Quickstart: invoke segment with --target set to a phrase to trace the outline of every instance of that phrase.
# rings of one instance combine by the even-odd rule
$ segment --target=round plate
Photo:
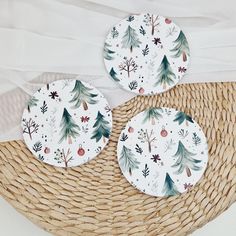
[[[23,136],[26,144],[33,154],[42,161],[55,166],[66,167],[78,166],[90,160],[100,153],[108,141],[110,135],[112,124],[112,114],[108,104],[105,98],[97,89],[86,83],[79,80],[58,80],[39,89],[29,101],[27,107],[23,113],[22,122]]]
[[[188,190],[200,179],[204,172],[207,165],[208,157],[208,151],[206,138],[202,130],[196,122],[189,116],[183,112],[168,108],[152,108],[138,114],[129,121],[120,136],[117,149],[118,162],[123,173],[126,178],[131,184],[144,193],[155,196],[167,196],[179,194]]]
[[[112,79],[120,84],[126,90],[139,94],[150,94],[161,93],[171,88],[176,85],[185,73],[189,62],[189,48],[187,40],[182,30],[169,19],[157,15],[149,14],[142,14],[138,15],[132,15],[123,20],[112,28],[106,39],[104,47],[104,59],[106,67]]]

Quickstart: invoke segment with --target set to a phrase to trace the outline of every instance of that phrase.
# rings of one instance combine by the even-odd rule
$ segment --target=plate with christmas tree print
[[[168,90],[177,84],[186,72],[190,57],[189,46],[185,35],[181,29],[170,19],[158,15],[148,14],[131,15],[121,21],[111,29],[105,41],[103,55],[106,68],[111,78],[118,83],[125,89],[134,93],[147,95],[161,93]]]
[[[107,143],[111,132],[112,122],[112,113],[107,101],[101,93],[89,84],[78,80],[59,80],[46,85],[38,90],[30,99],[23,113],[22,122],[23,137],[27,146],[37,159],[49,164],[60,167],[68,167],[77,166],[89,161],[100,153]]]
[[[121,171],[128,181],[135,187],[141,191],[149,195],[162,197],[176,195],[190,190],[201,178],[207,166],[208,158],[208,149],[206,137],[198,124],[188,115],[183,112],[170,108],[162,107],[160,108],[150,108],[140,113],[131,119],[121,133],[119,139],[117,149],[117,156]]]

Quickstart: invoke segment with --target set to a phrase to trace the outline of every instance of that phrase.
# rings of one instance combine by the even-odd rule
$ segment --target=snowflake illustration
[[[160,38],[155,38],[151,41],[156,45],[161,44],[161,42]]]
[[[87,116],[82,116],[81,118],[81,122],[85,123],[89,121],[90,118]]]
[[[187,69],[184,67],[178,67],[178,72],[185,73]]]
[[[184,185],[184,189],[188,191],[193,187],[193,185],[189,183],[187,184],[186,182]]]
[[[52,99],[56,99],[55,98],[60,96],[58,95],[57,91],[52,91],[54,92],[50,92],[49,98],[50,96]]]
[[[155,154],[151,156],[154,156],[150,159],[154,161],[152,162],[158,163],[156,162],[161,160],[161,159],[159,155],[160,154]]]

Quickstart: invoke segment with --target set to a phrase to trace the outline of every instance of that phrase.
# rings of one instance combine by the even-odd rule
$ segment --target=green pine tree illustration
[[[162,193],[164,193],[165,196],[172,196],[180,194],[180,192],[178,191],[176,186],[174,182],[171,178],[169,174],[167,173],[166,172],[166,176],[163,188]]]
[[[130,48],[130,52],[132,52],[134,47],[140,47],[141,42],[140,42],[137,34],[134,29],[130,26],[128,26],[122,39],[122,48]]]
[[[98,94],[94,94],[89,91],[94,90],[91,88],[89,88],[82,84],[84,83],[80,82],[82,81],[76,80],[75,85],[71,93],[74,93],[74,97],[68,102],[73,103],[74,103],[73,109],[74,108],[79,108],[81,105],[82,103],[84,110],[87,110],[88,108],[88,103],[91,104],[95,104],[98,102],[94,98],[98,96]]]
[[[112,67],[109,73],[111,77],[112,77],[114,81],[120,81],[117,77],[117,73],[115,71],[113,67]]]
[[[174,121],[175,122],[177,121],[179,124],[180,125],[185,121],[187,126],[188,126],[188,122],[194,123],[194,122],[191,117],[186,114],[183,112],[179,111],[176,115]]]
[[[167,58],[165,54],[160,65],[158,69],[158,74],[156,78],[158,79],[154,86],[156,86],[160,84],[163,86],[163,89],[166,89],[166,84],[170,85],[173,84],[174,84],[174,80],[176,77],[172,70]]]
[[[172,56],[176,58],[181,56],[182,54],[183,61],[186,61],[187,60],[187,56],[189,56],[189,48],[187,40],[183,32],[181,30],[177,38],[173,43],[175,43],[176,44],[174,48],[171,50],[169,51],[176,53]]]
[[[60,143],[64,140],[68,139],[68,143],[71,144],[72,142],[72,138],[75,138],[80,135],[79,134],[78,131],[80,131],[80,127],[75,123],[72,117],[69,113],[65,107],[64,109],[60,125],[61,130],[60,133],[61,137],[59,141],[59,143]]]
[[[37,106],[38,99],[36,99],[33,95],[29,100],[27,104],[27,105],[28,112],[30,112],[32,107],[35,106]]]
[[[112,49],[108,49],[112,46],[110,44],[106,43],[105,42],[103,53],[104,58],[107,60],[113,60],[114,58],[112,54],[116,53],[115,52],[115,51],[110,50]]]
[[[139,169],[139,166],[140,162],[138,162],[131,150],[124,145],[123,146],[120,156],[119,163],[120,161],[120,166],[123,172],[127,172],[128,171],[131,176],[134,169]]]
[[[96,142],[98,142],[102,137],[104,142],[106,141],[105,138],[109,138],[110,134],[110,131],[109,122],[104,119],[104,115],[103,115],[98,111],[95,124],[92,127],[96,129],[93,131],[93,137],[92,135],[91,139],[96,139]]]
[[[151,121],[151,124],[154,125],[155,125],[155,120],[157,120],[162,117],[161,111],[162,113],[162,108],[150,108],[146,110],[145,109],[143,123],[146,123],[147,121]]]
[[[177,161],[176,162],[172,167],[178,167],[178,170],[174,173],[179,174],[180,174],[185,170],[188,177],[192,176],[191,175],[191,171],[190,169],[197,171],[201,169],[197,164],[201,162],[201,160],[194,159],[193,156],[197,155],[187,150],[181,141],[179,141],[178,146],[177,152],[175,153],[174,157],[178,157]]]

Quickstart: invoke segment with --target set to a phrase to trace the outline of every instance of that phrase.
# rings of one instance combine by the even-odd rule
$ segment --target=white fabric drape
[[[43,76],[38,76],[43,72],[58,72],[76,74],[82,76],[83,80],[88,81],[102,91],[108,99],[112,108],[126,101],[134,95],[123,90],[108,77],[103,63],[102,52],[104,39],[109,29],[121,19],[132,13],[149,12],[170,17],[184,30],[189,42],[191,53],[191,60],[188,72],[181,83],[224,81],[236,81],[236,4],[234,0],[223,1],[219,0],[183,0],[179,1],[171,0],[87,0],[0,0],[0,105],[4,112],[0,119],[0,141],[20,138],[20,131],[19,127],[21,111],[17,107],[23,109],[27,98],[26,94],[30,94],[43,84]],[[17,102],[22,105],[12,103],[17,90],[20,95]],[[12,117],[12,123],[7,122],[5,117]],[[9,104],[12,106],[10,111]]]

